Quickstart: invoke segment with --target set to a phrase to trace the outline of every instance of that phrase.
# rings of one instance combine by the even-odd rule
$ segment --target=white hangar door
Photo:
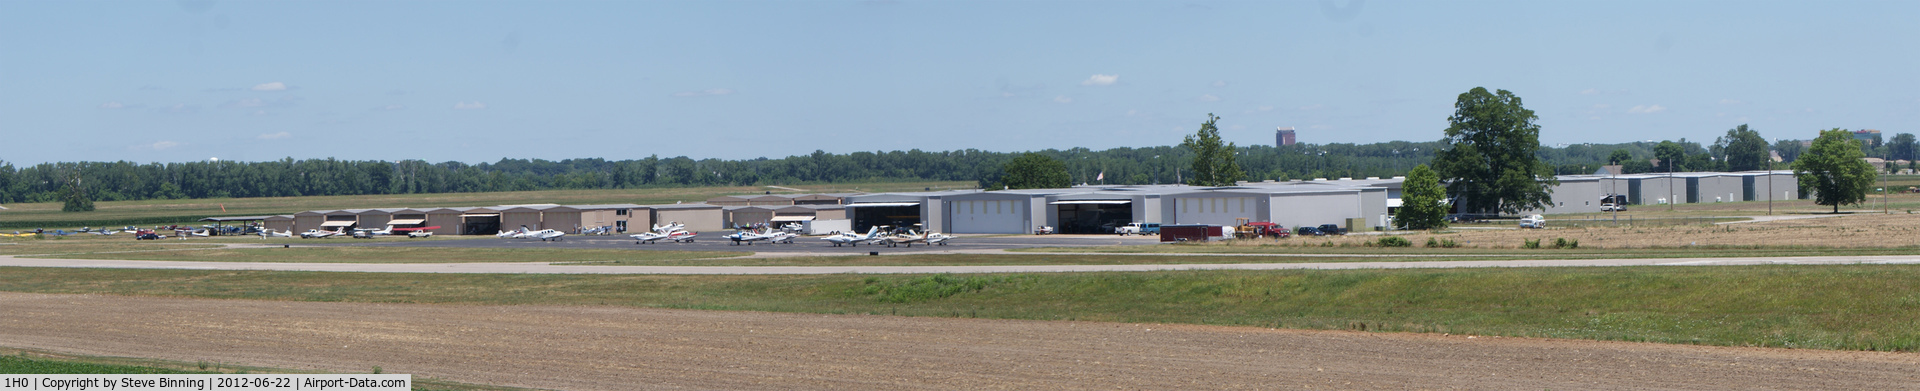
[[[994,233],[1013,234],[1026,232],[1027,217],[1024,211],[1024,202],[1008,200],[983,200],[979,201],[950,201],[945,204],[951,212],[950,224],[953,228],[953,233]]]
[[[1258,208],[1257,201],[1254,197],[1188,197],[1178,199],[1176,209],[1177,217],[1176,221],[1180,224],[1203,224],[1227,226],[1238,225],[1238,218],[1247,218],[1251,221],[1265,221],[1256,217]]]

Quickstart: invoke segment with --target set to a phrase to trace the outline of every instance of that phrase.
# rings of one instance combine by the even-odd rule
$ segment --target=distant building
[[[1278,127],[1276,135],[1276,146],[1294,145],[1296,142],[1295,135],[1295,131],[1293,127]]]
[[[1873,129],[1865,129],[1852,132],[1854,140],[1871,142],[1876,139],[1881,135],[1881,131]]]

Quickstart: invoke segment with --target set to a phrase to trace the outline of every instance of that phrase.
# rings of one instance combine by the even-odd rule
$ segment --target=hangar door
[[[1057,210],[1059,232],[1070,234],[1113,234],[1116,227],[1125,226],[1134,221],[1131,200],[1071,200],[1051,202]]]
[[[1254,197],[1184,197],[1177,199],[1176,211],[1178,224],[1205,224],[1227,226],[1237,225],[1240,218],[1247,218],[1251,221],[1265,221],[1258,217],[1258,203]]]
[[[1011,200],[981,200],[979,201],[950,201],[946,204],[951,212],[950,222],[954,233],[993,233],[1014,234],[1027,232],[1028,217],[1025,208],[1026,202]]]
[[[918,230],[925,230],[917,226],[922,222],[921,212],[921,206],[919,202],[880,202],[876,203],[858,203],[846,205],[852,220],[854,231],[859,232],[865,232],[872,226],[887,226],[891,229],[906,228]]]

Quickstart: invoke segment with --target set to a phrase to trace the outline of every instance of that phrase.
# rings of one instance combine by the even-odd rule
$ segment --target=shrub
[[[1444,248],[1455,248],[1460,247],[1460,244],[1455,241],[1451,239],[1445,239],[1440,241],[1440,246]]]
[[[1432,248],[1439,247],[1440,245],[1436,238],[1429,237],[1425,244],[1425,247]]]
[[[1398,236],[1390,236],[1381,238],[1377,241],[1377,245],[1383,247],[1409,247],[1413,244],[1409,240]]]
[[[1537,239],[1528,240],[1523,238],[1523,244],[1522,248],[1527,249],[1539,249],[1541,240]]]

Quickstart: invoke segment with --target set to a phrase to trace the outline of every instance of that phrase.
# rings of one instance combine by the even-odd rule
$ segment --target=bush
[[[1424,246],[1430,248],[1440,247],[1440,243],[1435,239],[1437,238],[1429,237]]]
[[[1413,244],[1409,240],[1398,236],[1390,236],[1381,238],[1375,243],[1381,247],[1409,247]]]
[[[1537,249],[1541,248],[1541,240],[1537,239],[1527,240],[1523,238],[1523,244],[1522,248],[1527,249]]]
[[[1441,247],[1446,248],[1455,248],[1460,247],[1460,244],[1451,239],[1445,239],[1441,241]]]

